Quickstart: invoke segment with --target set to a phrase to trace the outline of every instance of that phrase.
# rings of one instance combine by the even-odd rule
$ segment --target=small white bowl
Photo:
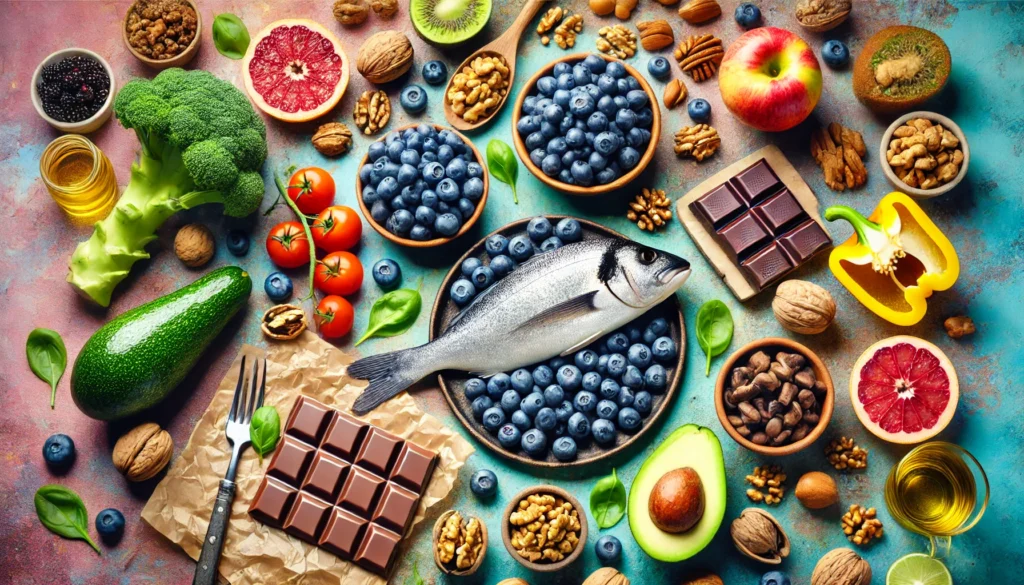
[[[947,117],[937,113],[924,111],[916,111],[904,115],[897,119],[889,126],[882,139],[879,151],[880,162],[885,176],[896,189],[917,199],[925,199],[934,197],[947,193],[960,183],[967,172],[970,160],[970,152],[968,143],[964,134],[958,125]],[[959,140],[964,159],[958,174],[952,181],[932,189],[921,189],[909,186],[898,177],[888,163],[886,156],[894,131],[908,121],[917,118],[923,118],[941,124],[943,128],[950,130]]]
[[[86,134],[97,130],[111,117],[113,100],[116,93],[116,80],[112,69],[107,61],[97,54],[89,50],[78,48],[69,48],[52,53],[39,64],[32,77],[31,100],[39,116],[57,130],[68,133],[81,134]],[[89,118],[78,122],[63,122],[53,119],[45,113],[38,91],[38,85],[43,67],[67,57],[86,56],[94,59],[101,64],[106,71],[110,79],[110,89],[107,98],[99,110]]]

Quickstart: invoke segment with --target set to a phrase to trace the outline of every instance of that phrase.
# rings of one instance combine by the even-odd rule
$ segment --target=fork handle
[[[198,561],[192,585],[217,585],[217,567],[219,562],[230,516],[232,504],[236,491],[236,484],[232,481],[226,479],[221,481],[206,535]]]

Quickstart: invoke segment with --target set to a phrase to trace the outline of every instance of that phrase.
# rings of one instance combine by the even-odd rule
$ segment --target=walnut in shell
[[[741,513],[731,524],[730,533],[737,550],[749,558],[768,564],[780,564],[783,558],[788,557],[790,550],[790,542],[781,525],[771,514],[759,508],[746,508]]]
[[[369,12],[369,8],[367,0],[337,0],[333,6],[333,14],[337,21],[343,25],[348,26],[353,26],[361,24],[367,19]]]
[[[305,312],[299,307],[287,303],[269,308],[264,314],[261,323],[261,329],[266,336],[275,340],[290,340],[299,336],[307,327]]]
[[[371,0],[370,6],[374,13],[383,18],[390,18],[395,15],[398,9],[398,0]]]
[[[867,585],[871,582],[872,572],[870,565],[853,550],[846,548],[837,548],[825,554],[816,565],[811,578],[811,585]]]
[[[617,570],[611,567],[605,567],[597,570],[589,576],[583,583],[583,585],[630,585],[630,580],[624,575]]]
[[[464,518],[458,511],[450,510],[441,515],[436,522],[433,531],[433,547],[435,564],[442,573],[458,576],[466,576],[474,574],[482,563],[486,553],[487,543],[487,527],[477,518],[472,517]]]
[[[169,463],[173,453],[173,440],[168,432],[161,429],[159,425],[150,422],[142,424],[134,428],[120,438],[115,444],[112,458],[116,469],[124,475],[129,481],[138,482],[150,479],[158,474]]]
[[[314,147],[317,151],[326,156],[338,156],[346,153],[351,148],[352,142],[352,132],[344,123],[332,122],[321,125],[313,136],[311,140]]]
[[[407,36],[400,31],[389,30],[376,33],[367,39],[361,46],[357,55],[356,66],[359,73],[372,83],[381,84],[392,81],[405,74],[411,67],[413,60],[414,49]]]
[[[198,268],[204,266],[212,259],[215,249],[215,241],[213,235],[208,228],[200,224],[188,224],[179,229],[175,237],[174,246],[175,254],[183,264],[191,268]]]
[[[852,0],[799,0],[796,9],[796,17],[799,24],[806,29],[813,32],[823,32],[839,26],[848,17],[852,7]]]
[[[836,317],[836,305],[834,299],[827,290],[811,282],[793,279],[785,281],[778,286],[772,306],[776,319],[787,330],[802,334],[817,334],[823,332]]]

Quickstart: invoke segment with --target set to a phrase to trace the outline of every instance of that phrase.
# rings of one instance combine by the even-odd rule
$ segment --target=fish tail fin
[[[369,384],[357,398],[353,406],[353,412],[360,415],[371,411],[384,402],[398,394],[432,372],[432,368],[421,366],[417,357],[418,347],[363,358],[351,364],[347,370],[349,375],[358,379],[368,380]]]

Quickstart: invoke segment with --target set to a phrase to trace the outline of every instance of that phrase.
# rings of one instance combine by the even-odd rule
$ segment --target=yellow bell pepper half
[[[854,297],[878,316],[897,325],[907,326],[917,324],[926,313],[927,299],[935,291],[948,290],[959,276],[959,260],[949,240],[911,197],[899,192],[893,192],[883,198],[868,219],[848,206],[833,206],[826,209],[824,216],[829,221],[843,219],[851,223],[855,233],[849,240],[834,248],[830,255],[829,266],[834,275]]]

